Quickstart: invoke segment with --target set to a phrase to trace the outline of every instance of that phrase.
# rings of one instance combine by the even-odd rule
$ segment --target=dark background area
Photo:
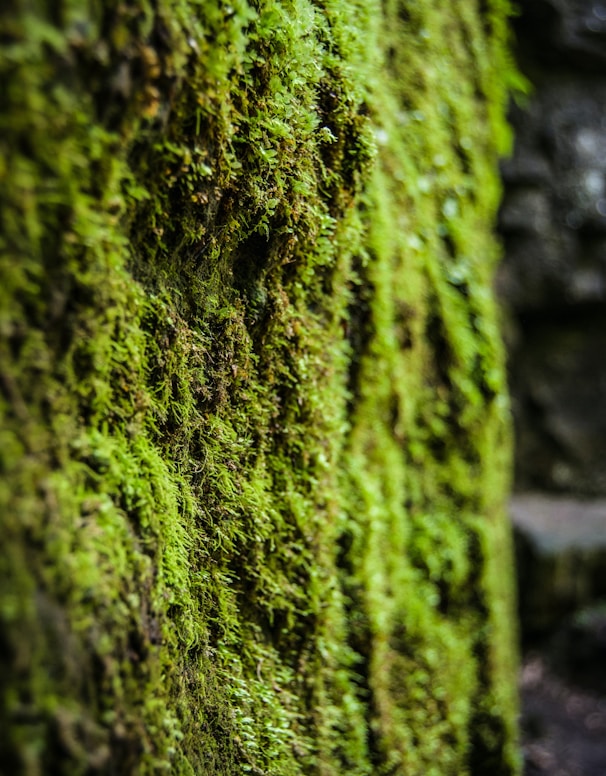
[[[512,105],[511,117],[516,133],[515,153],[502,166],[505,193],[499,221],[506,254],[496,284],[504,305],[516,438],[515,491],[511,509],[517,548],[520,625],[523,656],[521,679],[523,743],[526,775],[601,776],[606,773],[606,302],[606,3],[586,0],[522,0],[515,24],[519,64],[533,87],[526,102]]]

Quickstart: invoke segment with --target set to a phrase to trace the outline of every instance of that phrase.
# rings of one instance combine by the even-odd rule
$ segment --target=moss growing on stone
[[[511,774],[516,772],[509,538],[502,511],[509,469],[509,428],[495,310],[490,287],[496,252],[491,230],[499,193],[494,167],[507,136],[502,112],[513,72],[506,51],[506,3],[339,0],[62,2],[9,1],[0,12],[0,219],[0,435],[2,730],[0,761],[7,774],[136,774]]]

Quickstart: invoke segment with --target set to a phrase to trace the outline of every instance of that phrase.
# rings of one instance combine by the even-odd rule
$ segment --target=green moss
[[[503,105],[515,74],[506,54],[506,3],[444,3],[281,0],[222,2],[38,3],[12,1],[2,10],[0,124],[0,405],[1,655],[0,760],[9,773],[342,774],[513,774],[517,768],[510,588],[511,556],[503,509],[509,471],[509,424],[497,323],[490,287],[496,252],[491,230],[499,194],[495,162],[507,139]]]

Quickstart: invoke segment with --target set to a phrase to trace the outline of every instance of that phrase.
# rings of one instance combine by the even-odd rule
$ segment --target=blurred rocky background
[[[506,310],[512,396],[517,438],[515,488],[512,510],[518,554],[521,635],[524,657],[521,682],[526,773],[565,776],[606,776],[606,3],[595,0],[520,0],[515,25],[519,63],[533,87],[526,103],[513,106],[511,116],[517,135],[514,155],[502,166],[505,194],[499,221],[506,253],[497,283]]]

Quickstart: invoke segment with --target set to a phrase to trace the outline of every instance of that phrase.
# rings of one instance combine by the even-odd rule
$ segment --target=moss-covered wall
[[[497,254],[491,232],[499,191],[494,166],[508,139],[502,112],[513,74],[506,50],[506,0],[108,0],[5,0],[0,7],[0,619],[0,771],[4,774],[174,774],[508,776],[517,771],[509,534],[503,512],[509,465],[509,423],[491,279]]]

